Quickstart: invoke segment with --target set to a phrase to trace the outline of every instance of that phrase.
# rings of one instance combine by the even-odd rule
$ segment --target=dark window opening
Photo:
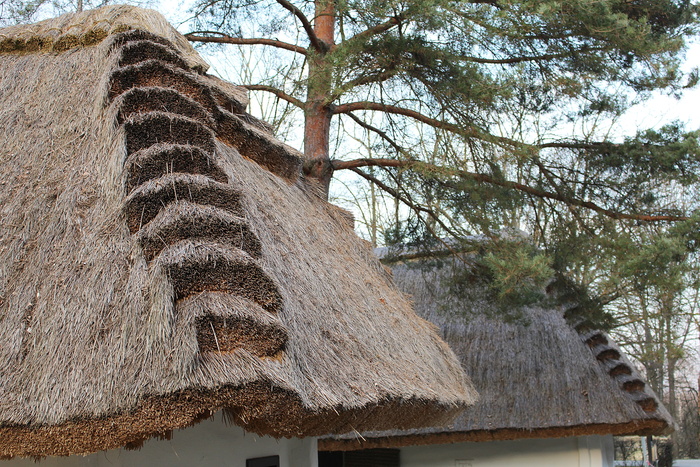
[[[400,467],[400,449],[366,449],[368,450],[348,451],[335,451],[319,452],[319,467]]]
[[[270,456],[258,458],[250,459],[246,459],[246,467],[279,467],[280,465],[279,460],[279,456]]]

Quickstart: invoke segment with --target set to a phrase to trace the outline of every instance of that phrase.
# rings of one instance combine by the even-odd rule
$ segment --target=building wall
[[[280,459],[280,467],[318,467],[316,438],[297,439],[275,439],[267,436],[263,437],[248,433],[236,426],[226,426],[221,419],[221,415],[217,414],[214,420],[206,420],[192,427],[174,432],[171,440],[163,440],[153,439],[146,442],[140,450],[129,450],[121,449],[101,452],[87,456],[55,457],[47,458],[38,463],[30,459],[16,459],[9,461],[0,461],[0,467],[88,467],[135,467],[139,466],[158,467],[226,466],[231,467],[246,467],[246,459],[278,455]]]
[[[569,467],[613,467],[613,444],[612,435],[607,436],[592,436],[561,438],[502,441],[421,446],[412,446],[401,448],[401,467],[501,467],[505,466],[534,467],[564,466]]]

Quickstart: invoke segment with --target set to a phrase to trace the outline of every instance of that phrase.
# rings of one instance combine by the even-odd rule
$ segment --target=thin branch
[[[446,225],[432,210],[414,202],[412,199],[402,196],[401,193],[385,184],[375,177],[357,168],[349,167],[349,170],[351,170],[375,185],[404,204],[417,213],[421,212],[425,213],[435,220],[446,232],[456,238],[459,238],[459,235]],[[441,238],[436,233],[431,231],[435,238]]]
[[[341,97],[346,92],[356,87],[369,84],[378,83],[382,83],[390,79],[398,74],[399,70],[384,70],[384,71],[359,77],[344,84],[334,91],[332,96],[328,100],[333,101]]]
[[[328,45],[319,39],[315,33],[313,27],[302,11],[297,7],[288,1],[286,0],[276,0],[280,5],[295,15],[300,21],[307,35],[312,46],[317,52],[324,53],[328,51]]]
[[[513,189],[539,197],[559,201],[569,205],[583,207],[617,220],[627,219],[648,222],[669,221],[673,222],[687,220],[689,217],[679,216],[632,214],[622,213],[606,209],[592,202],[581,200],[560,194],[548,192],[518,183],[506,180],[500,180],[488,175],[441,167],[418,161],[405,161],[390,159],[358,159],[350,161],[331,160],[333,170],[347,169],[357,172],[360,167],[376,166],[381,167],[414,168],[422,168],[434,172],[466,178],[482,183],[487,183]]]
[[[307,55],[307,50],[303,47],[277,40],[264,38],[240,38],[234,37],[221,33],[210,31],[196,31],[184,35],[190,42],[216,43],[220,43],[244,45],[267,45],[295,52],[303,55]],[[218,37],[209,36],[208,34],[219,34]]]
[[[252,91],[265,91],[271,93],[275,95],[279,98],[288,102],[303,110],[305,109],[305,103],[300,100],[289,95],[275,87],[267,85],[259,85],[243,85],[242,87]]]
[[[397,143],[383,131],[365,122],[358,117],[352,113],[348,113],[344,115],[346,115],[353,119],[356,123],[362,127],[379,135],[383,139],[389,143],[397,152],[404,155],[408,155],[408,153]]]
[[[349,103],[339,105],[334,108],[334,114],[348,113],[359,110],[367,110],[380,111],[394,114],[407,116],[421,122],[437,128],[444,129],[466,136],[477,137],[481,136],[478,132],[472,129],[466,129],[460,126],[434,119],[413,110],[386,104],[367,101],[360,101],[358,102]]]
[[[601,142],[587,143],[583,143],[573,141],[575,142],[555,142],[539,144],[538,147],[541,148],[554,148],[577,149],[585,149],[589,150],[596,149],[607,146],[614,146],[610,143]]]
[[[336,106],[333,110],[334,114],[346,114],[359,110],[369,110],[407,116],[435,128],[447,130],[460,135],[511,147],[516,147],[520,149],[534,151],[547,148],[588,149],[597,149],[616,146],[614,144],[605,142],[584,143],[576,141],[566,142],[555,142],[536,144],[530,144],[507,138],[490,134],[473,127],[468,128],[455,124],[432,118],[414,110],[391,105],[368,101],[359,101]]]

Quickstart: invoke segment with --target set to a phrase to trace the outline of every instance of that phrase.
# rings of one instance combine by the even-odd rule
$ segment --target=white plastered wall
[[[401,447],[401,467],[502,467],[507,466],[532,467],[613,467],[613,443],[611,434],[606,436],[591,436],[577,437],[470,443],[459,443],[440,445]]]
[[[249,433],[236,426],[227,426],[221,419],[221,414],[217,414],[213,420],[207,420],[187,429],[174,431],[171,440],[161,440],[153,439],[146,442],[140,450],[113,450],[96,453],[88,456],[54,457],[47,458],[38,463],[30,459],[14,459],[10,461],[0,461],[0,466],[43,467],[135,467],[139,466],[158,467],[212,466],[245,467],[246,459],[279,455],[281,467],[318,467],[316,438],[275,439],[270,437],[262,437]]]

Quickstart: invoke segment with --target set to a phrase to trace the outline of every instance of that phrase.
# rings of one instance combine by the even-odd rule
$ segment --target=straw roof
[[[417,317],[365,242],[355,236],[347,213],[321,200],[302,174],[299,154],[270,137],[267,127],[243,112],[245,104],[241,90],[204,74],[205,65],[186,41],[153,11],[118,5],[0,32],[0,321],[0,457],[66,455],[124,446],[189,425],[223,407],[234,421],[248,430],[275,436],[301,436],[360,429],[382,429],[444,423],[476,398],[472,387],[452,353],[431,324]]]
[[[671,417],[640,375],[612,340],[601,331],[587,329],[583,322],[577,329],[565,320],[563,309],[524,307],[507,317],[485,298],[488,294],[484,282],[466,266],[464,261],[456,261],[454,257],[406,260],[391,254],[387,258],[398,287],[412,294],[417,313],[440,327],[443,337],[457,354],[479,393],[479,401],[456,419],[453,425],[426,429],[362,433],[362,440],[355,434],[324,438],[319,441],[320,450],[345,450],[465,441],[481,441],[605,434],[663,434],[673,429]],[[470,301],[455,297],[450,280],[456,274],[471,278],[472,285],[460,295],[472,297]]]

